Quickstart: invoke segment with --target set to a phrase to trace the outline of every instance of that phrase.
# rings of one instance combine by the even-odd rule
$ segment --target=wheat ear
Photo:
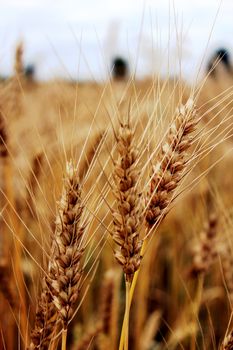
[[[114,183],[113,190],[116,201],[116,209],[113,213],[113,219],[114,229],[112,232],[112,237],[118,248],[114,253],[116,259],[123,269],[127,282],[131,283],[134,273],[139,269],[141,258],[140,253],[142,242],[139,236],[139,231],[142,221],[142,207],[137,183],[138,183],[139,170],[136,164],[138,157],[138,152],[135,145],[134,136],[131,126],[128,124],[121,124],[117,138],[117,144],[118,158],[116,161],[113,175]]]
[[[173,199],[174,192],[184,175],[189,157],[188,151],[193,142],[193,133],[199,120],[195,106],[194,101],[190,98],[185,105],[182,105],[177,109],[174,121],[170,127],[165,141],[162,145],[158,154],[156,163],[153,167],[153,171],[150,181],[150,190],[148,194],[148,208],[146,214],[146,223],[149,229],[150,230],[159,224],[165,216]]]
[[[56,220],[56,229],[53,237],[52,250],[52,254],[48,269],[48,276],[46,280],[47,285],[52,296],[53,303],[56,308],[63,327],[62,348],[66,350],[66,340],[68,323],[74,312],[74,306],[77,300],[79,293],[79,284],[82,276],[81,259],[85,249],[84,234],[85,225],[82,222],[83,205],[81,198],[81,192],[79,180],[76,169],[70,161],[66,169],[66,175],[64,179],[63,191],[62,196],[58,204],[58,212]]]
[[[125,314],[126,322],[122,327],[126,327],[125,334],[125,349],[128,349],[128,330],[130,306],[129,299],[129,293],[130,287],[134,274],[139,268],[141,260],[141,256],[140,253],[142,244],[142,240],[140,239],[139,232],[142,222],[142,208],[140,194],[138,187],[139,170],[137,165],[138,155],[138,151],[135,145],[134,133],[129,121],[126,123],[121,123],[118,134],[116,135],[117,141],[117,147],[118,157],[115,163],[113,178],[114,182],[113,187],[113,191],[116,201],[116,208],[113,214],[113,220],[114,228],[112,233],[112,237],[118,248],[114,253],[116,259],[122,267],[125,276],[126,288],[126,301]]]

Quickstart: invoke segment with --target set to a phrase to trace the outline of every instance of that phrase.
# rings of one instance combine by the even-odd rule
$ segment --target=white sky
[[[172,1],[156,0],[0,0],[0,74],[6,75],[11,72],[13,64],[14,49],[18,40],[23,39],[25,46],[25,63],[36,63],[38,77],[44,79],[60,76],[69,78],[69,76],[81,79],[101,79],[106,77],[112,57],[121,55],[128,59],[132,70],[137,66],[137,75],[140,77],[158,70],[164,72],[168,65],[168,50],[170,55],[169,64],[172,72],[176,72],[177,58],[180,56],[176,41],[177,32],[182,33],[182,70],[186,77],[194,77],[204,53],[216,15],[217,17],[206,54],[206,60],[217,47],[226,47],[231,50],[233,46],[233,0],[222,0],[221,5],[219,0],[176,0]],[[217,16],[219,5],[220,9]]]

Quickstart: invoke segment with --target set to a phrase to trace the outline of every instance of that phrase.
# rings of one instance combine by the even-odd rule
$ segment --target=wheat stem
[[[134,275],[130,288],[129,297],[129,310],[131,305],[135,289],[138,278],[139,270],[137,270]],[[124,315],[124,318],[122,328],[120,341],[119,350],[123,350],[124,348],[125,331],[126,325],[126,315]],[[143,257],[144,254],[148,243],[148,237],[145,241],[144,239],[141,250],[141,256]]]
[[[130,306],[131,306],[130,299],[130,282],[126,281],[126,299],[125,297],[126,302],[125,309],[125,317],[124,315],[125,323],[125,329],[124,346],[124,350],[128,350],[128,346],[129,330],[129,322]]]
[[[62,345],[61,350],[66,350],[67,335],[67,329],[68,328],[62,330]]]

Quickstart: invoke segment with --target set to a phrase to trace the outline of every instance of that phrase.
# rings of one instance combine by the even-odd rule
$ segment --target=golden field
[[[0,323],[1,328],[0,349],[122,349],[146,350],[173,349],[233,349],[232,322],[233,285],[232,228],[232,144],[232,76],[219,64],[214,77],[207,77],[197,86],[190,87],[180,79],[160,79],[156,77],[139,81],[131,79],[116,81],[110,80],[104,84],[57,81],[44,83],[29,81],[23,76],[21,56],[19,51],[16,56],[15,75],[0,85],[1,198]]]

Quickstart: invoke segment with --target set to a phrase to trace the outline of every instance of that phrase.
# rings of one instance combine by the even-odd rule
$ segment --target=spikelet
[[[174,121],[169,130],[165,142],[161,146],[161,148],[157,157],[157,162],[153,168],[153,172],[150,184],[150,190],[148,194],[148,208],[146,214],[146,223],[149,229],[150,229],[157,224],[164,218],[168,211],[168,207],[172,200],[173,194],[183,176],[188,158],[187,152],[193,141],[193,136],[192,136],[198,122],[197,113],[192,99],[189,99],[185,105],[182,105],[177,109]]]
[[[139,191],[137,187],[137,183],[139,171],[136,164],[138,157],[138,153],[134,143],[134,134],[129,124],[121,124],[119,130],[117,137],[117,142],[118,158],[116,162],[113,176],[114,182],[114,193],[116,200],[116,208],[113,214],[113,220],[114,228],[112,233],[112,237],[119,249],[116,249],[114,254],[117,261],[122,267],[128,282],[131,282],[134,274],[139,269],[141,258],[140,253],[142,242],[139,236],[139,231],[142,219],[142,209]]]
[[[217,215],[213,213],[209,216],[208,224],[207,226],[202,233],[200,239],[200,241],[196,249],[196,250],[193,261],[193,265],[191,269],[191,274],[192,276],[196,276],[200,274],[201,273],[206,273],[215,260],[217,256],[217,246],[216,242],[217,228],[217,222],[218,224]]]
[[[82,270],[80,261],[84,252],[85,245],[84,242],[84,233],[85,225],[81,221],[83,209],[79,179],[77,175],[77,171],[71,163],[67,163],[66,175],[64,179],[63,191],[61,199],[58,205],[58,213],[56,221],[56,227],[53,239],[51,260],[49,262],[48,273],[49,277],[45,279],[53,299],[53,302],[58,312],[63,324],[63,329],[66,329],[69,321],[73,314],[75,302],[76,302],[79,294],[79,283],[82,276]]]

